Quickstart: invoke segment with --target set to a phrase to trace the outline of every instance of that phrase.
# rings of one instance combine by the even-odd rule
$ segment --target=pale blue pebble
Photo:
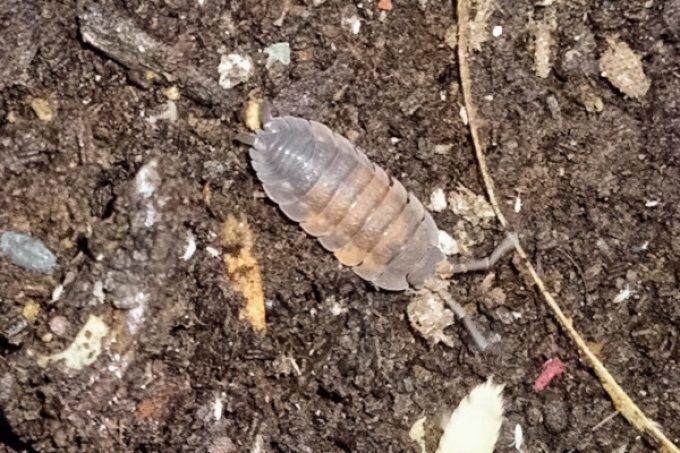
[[[49,250],[41,240],[26,234],[13,232],[9,231],[0,235],[0,253],[5,256],[13,263],[18,266],[28,270],[50,274],[56,265],[56,258],[53,253]]]

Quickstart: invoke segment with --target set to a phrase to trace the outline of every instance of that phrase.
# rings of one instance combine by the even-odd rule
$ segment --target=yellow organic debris
[[[180,91],[178,87],[174,85],[164,90],[163,92],[167,99],[172,101],[176,101],[180,99]]]
[[[248,100],[246,104],[244,114],[246,127],[252,131],[256,131],[260,129],[260,115],[261,105],[258,101],[254,100]]]
[[[31,102],[31,107],[35,113],[38,118],[42,121],[49,122],[54,118],[54,114],[52,109],[48,101],[44,99],[38,98],[33,98]]]
[[[245,319],[258,331],[266,330],[264,295],[260,267],[253,254],[254,242],[254,235],[244,216],[239,219],[230,214],[223,225],[222,234],[222,244],[225,250],[224,259],[228,274],[232,282],[233,287],[243,295],[246,300],[246,305],[240,310],[240,318]]]
[[[159,76],[154,72],[150,70],[146,70],[144,74],[145,79],[150,82],[155,80],[159,78]]]
[[[39,314],[40,310],[40,305],[34,301],[30,299],[22,309],[22,314],[25,319],[29,322],[33,322]]]

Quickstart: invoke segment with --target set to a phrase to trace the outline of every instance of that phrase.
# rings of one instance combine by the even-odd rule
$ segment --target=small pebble
[[[496,38],[501,36],[503,31],[503,27],[499,25],[495,26],[494,26],[492,30],[492,35]]]
[[[277,63],[279,63],[285,66],[289,65],[291,61],[290,50],[290,46],[288,42],[278,42],[264,49],[264,51],[267,55],[267,59],[265,65],[268,69],[272,66]]]
[[[50,331],[55,335],[61,337],[67,334],[70,323],[65,316],[57,315],[50,319],[49,324]]]
[[[222,57],[218,67],[219,79],[219,85],[225,89],[230,89],[248,80],[253,72],[253,64],[251,59],[247,56],[243,56],[238,54],[233,53]]]
[[[432,193],[430,197],[430,206],[432,211],[437,212],[441,212],[447,208],[447,203],[446,196],[442,188],[436,188]]]
[[[8,258],[16,265],[25,269],[42,273],[51,274],[56,264],[56,259],[50,250],[46,247],[42,241],[24,233],[6,232],[0,236],[0,253]]]

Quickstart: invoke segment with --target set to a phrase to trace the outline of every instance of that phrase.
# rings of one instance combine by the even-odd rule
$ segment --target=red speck
[[[534,383],[533,386],[534,391],[539,392],[545,389],[550,383],[554,378],[562,374],[565,368],[563,362],[558,358],[547,360],[544,365],[541,373]]]
[[[392,10],[392,5],[391,0],[379,0],[377,5],[378,9],[386,11],[388,11]]]

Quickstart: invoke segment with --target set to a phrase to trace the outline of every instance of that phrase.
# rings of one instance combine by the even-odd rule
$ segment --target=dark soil
[[[493,270],[507,300],[498,305],[479,292],[484,273],[457,277],[454,294],[485,328],[502,336],[501,351],[490,355],[477,352],[460,323],[449,329],[456,346],[430,346],[411,329],[404,313],[411,294],[379,292],[343,267],[266,199],[247,160],[246,149],[232,140],[242,127],[242,106],[249,95],[270,98],[278,111],[321,121],[352,139],[424,201],[437,186],[451,192],[460,184],[484,194],[467,129],[458,115],[462,104],[455,53],[444,41],[446,29],[455,23],[455,5],[442,1],[396,1],[383,22],[374,2],[245,1],[221,2],[120,0],[116,5],[152,36],[189,58],[215,80],[221,52],[252,55],[256,69],[249,81],[231,90],[230,102],[200,103],[184,95],[178,102],[179,119],[151,124],[145,118],[164,109],[167,84],[146,82],[81,39],[75,2],[6,1],[0,16],[0,62],[7,67],[0,74],[0,231],[22,231],[39,238],[57,255],[59,265],[52,277],[26,271],[0,257],[0,434],[6,448],[63,451],[246,451],[261,441],[263,452],[420,451],[407,435],[412,422],[426,415],[428,451],[434,451],[440,434],[436,418],[489,376],[505,384],[506,418],[497,451],[512,451],[513,429],[521,424],[529,452],[653,451],[654,443],[617,416],[599,426],[615,409],[597,379],[582,361],[534,289],[525,286],[517,268],[507,258]],[[473,85],[491,169],[503,207],[559,301],[626,391],[675,443],[680,442],[680,375],[678,326],[680,322],[680,2],[673,0],[644,2],[570,1],[553,3],[556,23],[552,73],[544,79],[535,76],[529,18],[540,18],[546,8],[529,1],[497,3],[487,26],[503,25],[503,33],[472,54]],[[230,214],[244,214],[255,232],[267,300],[268,331],[260,336],[237,316],[244,299],[231,288],[223,263],[205,247],[219,248],[220,223]],[[90,366],[76,373],[55,362],[41,369],[37,358],[65,349],[91,313],[113,326],[124,326],[127,314],[111,302],[130,287],[150,295],[143,323],[137,335],[124,334]],[[611,35],[628,43],[641,58],[652,88],[640,101],[627,98],[600,76],[597,62]],[[159,211],[153,232],[142,229],[144,205],[133,191],[138,169],[155,157],[163,183],[153,198]],[[566,363],[566,373],[539,394],[531,388],[545,360],[556,356]],[[265,69],[263,48],[277,41],[290,41],[293,62]],[[587,113],[579,97],[582,84],[605,102],[602,113]],[[55,113],[53,121],[39,121],[30,106],[32,98],[48,99]],[[24,307],[33,300],[41,306],[36,320],[15,328]],[[449,211],[433,214],[440,228],[451,231],[460,219]],[[489,230],[474,255],[488,254],[502,233]],[[189,231],[197,238],[198,250],[189,261],[180,260]],[[62,337],[49,332],[54,316],[64,316],[69,323]],[[343,19],[356,14],[364,23],[356,36],[343,26]],[[613,301],[626,285],[634,292],[628,300]],[[215,399],[224,402],[220,420],[213,416]],[[64,283],[64,294],[52,302],[54,288]],[[524,205],[518,214],[512,208],[518,193]],[[92,293],[104,281],[104,302]],[[280,27],[274,24],[288,3],[290,7]],[[435,153],[435,145],[454,145],[447,153]],[[578,50],[578,62],[563,58],[572,49]]]

